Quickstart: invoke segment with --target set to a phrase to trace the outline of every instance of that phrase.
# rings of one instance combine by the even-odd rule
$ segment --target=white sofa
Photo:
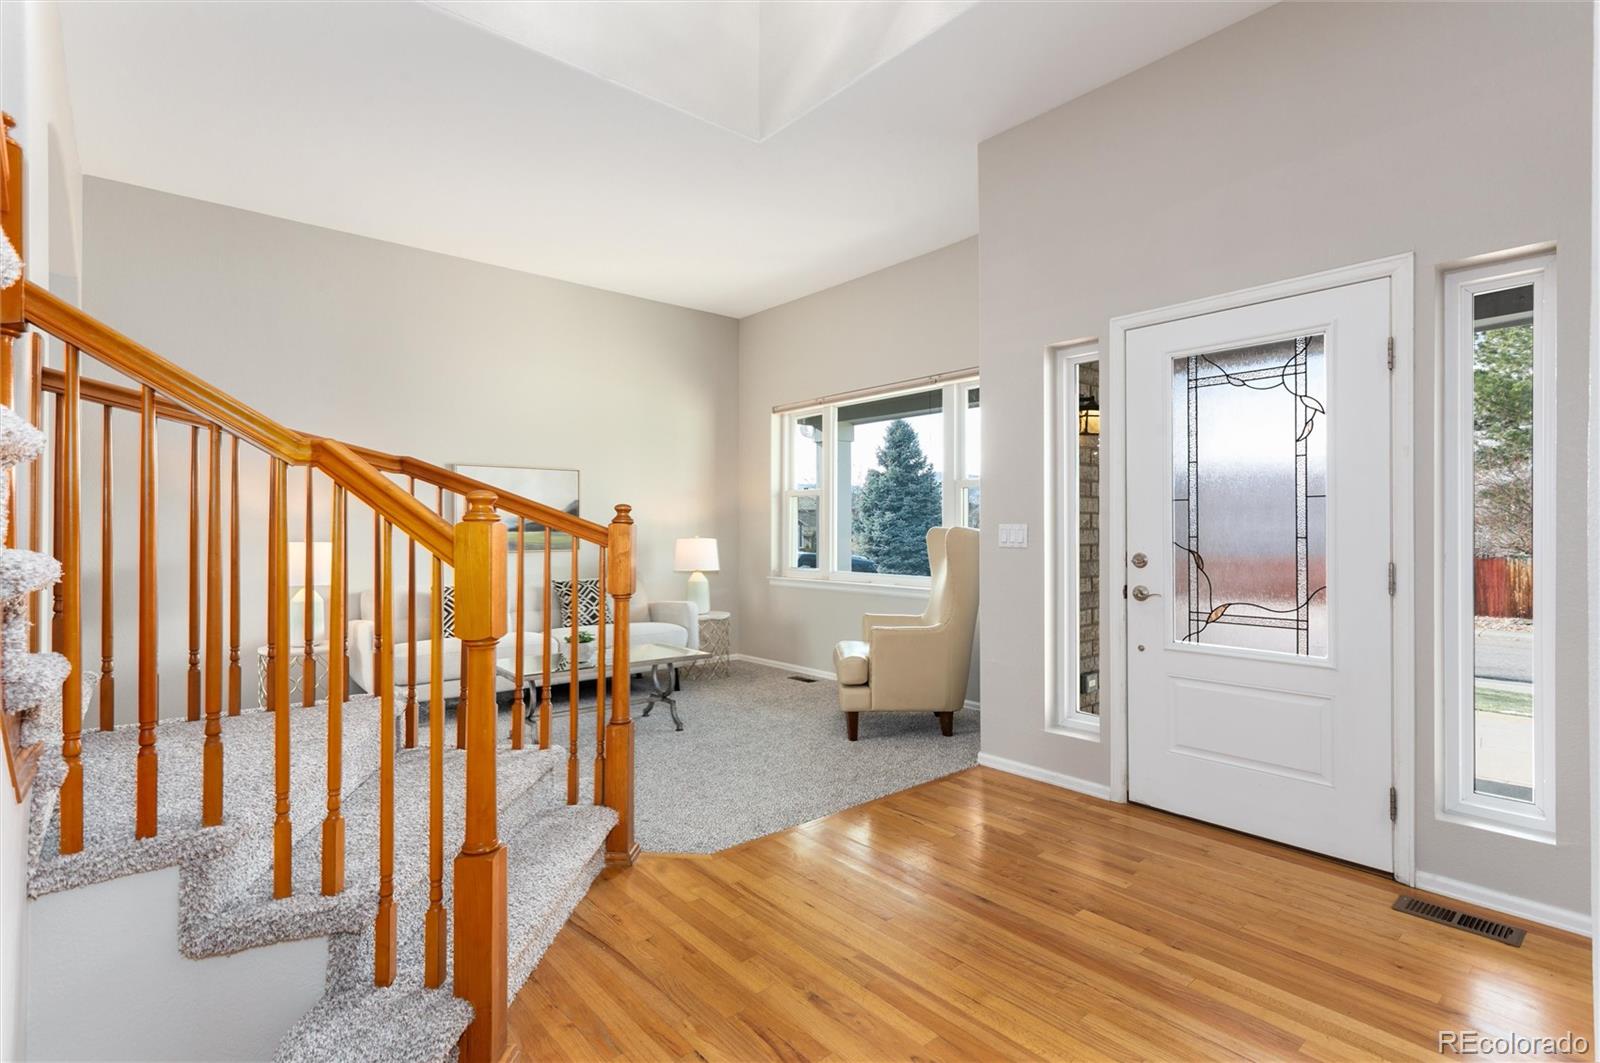
[[[651,601],[640,586],[630,601],[630,648],[647,644],[699,647],[698,609],[688,601]],[[366,691],[375,690],[373,640],[376,624],[375,594],[370,590],[361,592],[357,618],[349,623],[349,647],[352,678]],[[524,672],[530,679],[543,674],[543,587],[530,577],[525,593],[527,600],[522,625],[524,636]],[[416,597],[417,632],[416,665],[418,701],[428,701],[434,643],[431,631],[432,606],[430,593],[419,592]],[[402,590],[394,594],[394,681],[400,691],[406,687],[409,644],[407,635],[408,599]],[[444,697],[452,700],[460,694],[461,640],[451,636],[442,640]],[[498,643],[496,660],[511,659],[515,652],[516,616],[508,616],[507,633]],[[553,591],[551,604],[559,616],[556,637],[571,630],[560,612],[560,596]],[[552,671],[552,686],[568,683],[569,674]],[[496,691],[511,691],[512,680],[497,676]],[[515,613],[515,583],[508,584],[508,604]],[[552,638],[551,659],[556,660],[562,643]],[[614,645],[614,626],[607,624],[606,645]],[[579,627],[581,631],[595,633],[597,625]]]

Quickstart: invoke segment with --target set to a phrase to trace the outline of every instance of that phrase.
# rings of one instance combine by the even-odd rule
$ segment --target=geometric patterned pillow
[[[442,638],[454,638],[455,602],[455,589],[453,585],[442,588],[441,596]]]
[[[600,604],[599,583],[597,579],[583,579],[578,581],[578,618],[580,626],[590,626],[599,624]],[[562,626],[570,625],[571,605],[571,581],[553,582],[558,616]],[[605,615],[608,626],[612,620],[612,606],[608,596],[605,605]]]

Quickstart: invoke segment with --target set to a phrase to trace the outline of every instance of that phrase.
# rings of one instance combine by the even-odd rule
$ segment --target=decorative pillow
[[[442,588],[441,595],[441,624],[442,628],[441,637],[446,638],[451,638],[455,636],[454,628],[455,610],[455,589],[453,585]]]
[[[601,596],[598,579],[583,579],[578,581],[578,621],[581,626],[597,625],[599,621]],[[559,624],[555,626],[557,630],[570,625],[571,607],[571,581],[553,582]],[[612,602],[607,598],[605,605],[605,618],[608,625],[613,621]]]

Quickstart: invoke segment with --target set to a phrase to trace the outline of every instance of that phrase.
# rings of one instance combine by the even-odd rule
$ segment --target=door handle
[[[1137,601],[1143,602],[1151,598],[1160,596],[1159,592],[1151,592],[1145,585],[1136,585],[1131,590],[1131,596]]]

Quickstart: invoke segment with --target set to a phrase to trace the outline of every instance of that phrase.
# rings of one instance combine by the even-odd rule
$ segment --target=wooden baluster
[[[525,616],[525,541],[524,518],[517,516],[517,568],[515,602],[514,667],[514,688],[511,725],[511,744],[513,749],[519,750],[523,748],[524,712],[524,638]]]
[[[157,432],[156,393],[146,385],[141,388],[139,522],[138,743],[136,783],[136,838],[154,837],[157,832],[157,768],[156,731],[159,720],[159,637],[157,530]]]
[[[380,688],[379,843],[379,897],[375,928],[375,954],[374,985],[381,987],[391,986],[397,973],[396,913],[393,898],[395,734],[393,654],[387,651],[377,660],[378,684]],[[382,520],[380,574],[378,593],[378,623],[386,648],[393,643],[392,562],[392,525]]]
[[[386,656],[387,645],[384,634],[390,629],[383,624],[381,610],[373,629],[374,683],[378,688],[370,693],[381,698],[383,694],[385,671],[382,664]],[[382,519],[380,513],[373,509],[373,599],[375,608],[382,606],[381,590],[382,586]],[[392,675],[392,656],[391,667],[388,674]]]
[[[214,424],[208,431],[205,627],[205,732],[202,767],[202,825],[211,826],[222,824],[224,806],[223,773],[224,762],[221,729],[224,666],[222,632],[221,494],[221,432]]]
[[[52,456],[52,505],[51,524],[52,556],[61,559],[64,546],[64,486],[63,471],[66,460],[65,408],[64,393],[57,393],[54,398],[52,422],[55,434]],[[52,590],[51,621],[51,649],[60,652],[64,635],[64,584],[59,580]]]
[[[314,602],[315,559],[313,485],[313,468],[308,465],[305,472],[304,535],[303,613],[302,706],[309,707],[316,705],[317,668],[315,656],[315,624]]]
[[[604,744],[606,725],[606,643],[608,602],[607,597],[607,553],[605,547],[600,547],[598,557],[597,580],[598,613],[597,622],[596,726],[593,780],[593,802],[597,805],[604,804],[604,769],[605,751]]]
[[[494,496],[486,491],[470,493],[465,518],[454,527],[454,559],[457,585],[456,630],[462,641],[468,698],[463,711],[470,717],[466,759],[465,838],[454,866],[454,992],[472,1005],[473,1018],[460,1043],[460,1059],[466,1063],[484,1063],[501,1060],[506,1052],[507,974],[507,853],[497,836],[495,672],[496,643],[504,635],[507,618],[506,598],[507,528],[494,511]]]
[[[9,332],[0,335],[0,405],[14,408],[15,367],[13,360],[13,335]],[[6,470],[7,492],[5,546],[9,549],[15,549],[18,541],[16,522],[17,516],[15,467]]]
[[[575,534],[571,539],[571,573],[569,587],[569,620],[570,626],[567,656],[570,670],[569,695],[569,734],[567,776],[567,804],[576,804],[578,800],[579,778],[578,762],[580,699],[580,656],[581,650],[579,616],[579,563],[580,541]]]
[[[115,728],[114,634],[114,604],[113,491],[112,406],[102,407],[101,507],[101,666],[97,697],[100,730],[109,731]]]
[[[444,721],[443,658],[439,633],[443,623],[442,598],[442,562],[436,556],[432,559],[431,630],[434,639],[430,655],[429,738],[429,905],[425,916],[424,983],[426,988],[436,988],[444,983],[447,951],[447,914],[443,904],[443,775]]]
[[[407,619],[408,647],[407,670],[407,698],[404,710],[405,724],[405,748],[415,748],[417,741],[418,707],[416,696],[417,647],[416,584],[416,545],[414,540],[407,537],[407,592],[408,608]],[[410,477],[408,487],[410,493],[415,497],[416,477]]]
[[[293,833],[290,802],[290,656],[288,572],[288,463],[275,458],[271,462],[271,471],[268,588],[269,673],[268,696],[274,720],[275,760],[275,816],[274,825],[273,896],[280,899],[293,895]]]
[[[230,536],[228,709],[230,715],[238,716],[242,708],[242,672],[240,658],[241,628],[240,573],[239,442],[238,436],[230,436]]]
[[[57,407],[65,416],[56,426],[60,434],[62,465],[58,472],[62,549],[58,556],[62,566],[63,638],[53,647],[66,656],[70,666],[62,691],[62,756],[67,769],[59,794],[60,853],[79,853],[83,847],[84,811],[81,754],[82,709],[81,550],[80,494],[81,452],[80,401],[80,361],[78,348],[67,344],[64,356],[64,404]]]
[[[629,505],[618,505],[609,529],[610,590],[614,603],[612,706],[605,742],[605,804],[617,812],[618,823],[607,836],[606,863],[625,865],[633,863],[640,849],[634,839],[634,764],[633,725],[630,713],[629,608],[635,585],[634,562],[634,526]]]
[[[551,530],[546,526],[543,531],[543,576],[542,637],[544,642],[542,662],[542,681],[539,711],[538,737],[540,749],[548,749],[551,741],[551,725],[552,645],[555,628],[555,619],[553,615],[552,552]]]
[[[200,619],[199,525],[198,427],[191,426],[190,435],[188,554],[188,624],[187,719],[197,721],[201,718]]]
[[[43,481],[44,471],[41,459],[35,458],[30,465],[29,488],[29,549],[37,553],[43,548]],[[29,424],[42,430],[43,420],[43,351],[41,334],[34,332],[30,338],[30,383]],[[38,653],[41,648],[42,592],[36,590],[30,594],[28,608],[30,652]]]
[[[342,814],[342,715],[348,679],[345,649],[346,605],[348,592],[346,586],[346,530],[347,508],[344,488],[336,483],[332,487],[330,518],[332,547],[330,597],[328,608],[329,657],[328,666],[327,731],[327,811],[322,830],[322,894],[332,896],[343,891],[345,878],[345,823]]]

